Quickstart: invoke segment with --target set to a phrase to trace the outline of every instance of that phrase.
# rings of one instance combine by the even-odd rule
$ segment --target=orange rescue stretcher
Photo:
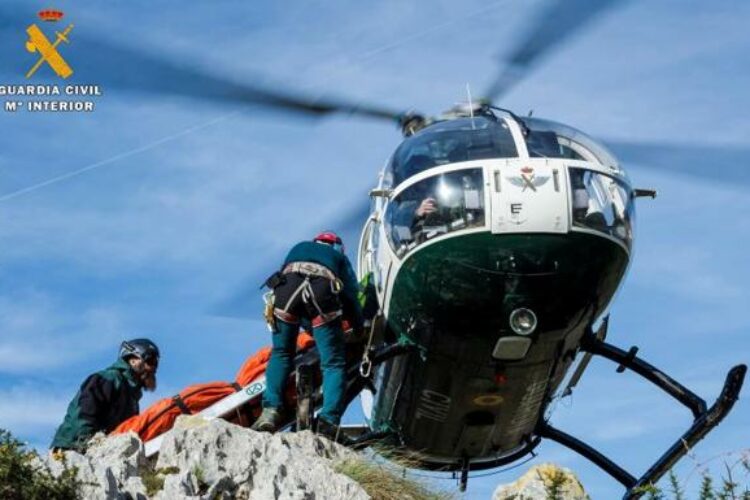
[[[171,429],[178,416],[200,414],[210,417],[221,417],[247,427],[258,417],[261,411],[261,396],[265,388],[265,372],[271,353],[271,347],[264,347],[246,360],[236,375],[234,382],[212,382],[192,385],[185,388],[177,395],[159,400],[141,413],[126,420],[114,429],[111,434],[135,432],[146,445],[146,456],[154,455],[161,443],[161,437]],[[313,338],[308,332],[301,332],[297,339],[297,354],[303,353],[315,345]],[[290,383],[286,395],[288,404],[293,407],[296,394],[294,385]],[[216,405],[221,402],[226,404]]]

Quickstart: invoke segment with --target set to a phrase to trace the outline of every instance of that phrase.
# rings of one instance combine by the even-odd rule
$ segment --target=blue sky
[[[145,335],[156,339],[164,353],[157,398],[167,396],[194,382],[231,379],[245,357],[267,342],[258,293],[247,298],[256,316],[229,318],[210,313],[255,277],[275,267],[289,245],[335,223],[356,208],[400,137],[391,125],[338,115],[316,120],[254,108],[121,90],[108,82],[119,67],[138,74],[139,67],[118,59],[96,68],[86,64],[95,47],[76,45],[77,40],[117,43],[228,78],[325,97],[341,96],[354,100],[435,114],[463,99],[467,82],[476,95],[492,81],[498,55],[508,49],[543,1],[385,2],[357,5],[344,2],[196,2],[96,1],[54,2],[75,25],[69,45],[60,49],[74,68],[73,83],[100,83],[104,91],[93,114],[0,114],[0,424],[39,448],[47,445],[82,377],[112,361],[120,339]],[[749,4],[738,1],[630,1],[606,15],[557,50],[501,101],[504,106],[566,123],[613,143],[666,143],[686,147],[681,156],[622,155],[636,186],[659,189],[658,199],[639,202],[636,250],[631,270],[612,308],[609,340],[623,347],[638,344],[643,355],[712,403],[730,366],[750,358],[747,338],[750,270],[744,249],[750,241],[750,175],[746,174],[750,75]],[[572,398],[557,403],[552,423],[593,443],[635,473],[642,472],[690,423],[689,413],[631,374],[617,375],[612,364],[595,359]],[[25,27],[47,3],[28,1],[5,5],[0,12],[0,84],[22,83],[33,58],[23,49]],[[681,476],[717,454],[750,447],[750,407],[743,397],[731,415],[680,464]],[[555,461],[575,469],[594,498],[618,498],[623,489],[594,466],[554,443],[543,443],[536,461]],[[488,498],[497,484],[515,479],[518,470],[470,481],[466,498]],[[34,82],[57,83],[45,67]]]

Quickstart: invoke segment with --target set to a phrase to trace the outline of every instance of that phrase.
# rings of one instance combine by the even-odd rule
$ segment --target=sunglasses
[[[142,359],[145,363],[154,367],[158,366],[159,359],[157,356],[151,355],[147,355],[142,358]]]

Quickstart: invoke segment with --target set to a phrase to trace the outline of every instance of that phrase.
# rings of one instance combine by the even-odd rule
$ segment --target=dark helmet
[[[155,343],[148,339],[144,338],[139,338],[126,341],[123,341],[120,347],[119,357],[126,361],[129,357],[133,356],[137,357],[150,364],[157,364],[161,353]]]
[[[342,253],[344,253],[344,246],[342,240],[335,232],[329,231],[325,231],[318,234],[312,241],[329,244]]]

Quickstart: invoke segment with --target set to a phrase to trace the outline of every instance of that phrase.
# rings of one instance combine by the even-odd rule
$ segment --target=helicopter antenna
[[[466,88],[468,100],[470,115],[472,127],[472,130],[475,130],[474,115],[473,105],[472,100],[470,88],[470,86],[468,82],[466,84]]]

